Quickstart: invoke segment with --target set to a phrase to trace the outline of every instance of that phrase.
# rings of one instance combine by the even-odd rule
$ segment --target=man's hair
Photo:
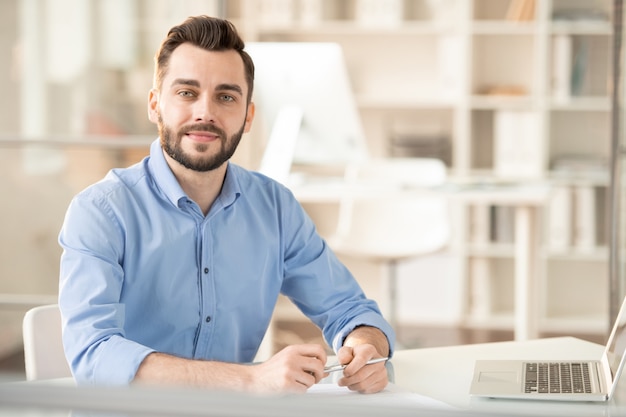
[[[163,80],[168,69],[169,62],[172,52],[183,43],[188,43],[209,51],[222,51],[233,50],[237,51],[243,60],[245,76],[248,87],[248,102],[251,100],[254,80],[254,65],[252,59],[244,49],[245,45],[233,24],[226,20],[202,15],[187,18],[182,24],[172,27],[155,55],[154,88],[161,88]]]

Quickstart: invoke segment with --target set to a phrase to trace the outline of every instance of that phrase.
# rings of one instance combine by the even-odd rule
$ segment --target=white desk
[[[377,184],[354,184],[349,186],[338,181],[313,181],[291,185],[291,187],[297,199],[302,203],[339,203],[347,194],[352,198],[357,198],[361,195],[365,196],[378,195],[382,198],[391,198],[399,193],[436,193],[444,195],[453,203],[509,206],[515,208],[515,319],[514,328],[516,341],[534,339],[538,337],[538,318],[536,314],[539,309],[538,296],[540,236],[539,212],[549,199],[550,191],[549,186],[477,185],[468,184],[447,186],[433,190],[400,188],[394,189],[382,182]]]
[[[587,416],[626,415],[626,380],[622,377],[615,396],[609,403],[595,403],[486,399],[470,397],[468,393],[473,374],[475,359],[600,359],[604,346],[570,337],[562,337],[518,342],[505,342],[397,351],[392,361],[396,384],[411,391],[434,398],[465,410],[500,413],[506,414]]]
[[[156,387],[112,388],[83,387],[77,388],[70,384],[51,381],[0,384],[0,416],[56,417],[65,414],[49,413],[44,410],[60,410],[71,408],[99,410],[131,416],[137,415],[240,416],[282,416],[317,417],[321,415],[366,417],[395,416],[431,416],[488,415],[509,416],[516,415],[535,416],[607,416],[626,415],[626,381],[622,376],[616,395],[608,402],[597,403],[482,399],[469,397],[469,391],[475,360],[488,358],[497,359],[599,359],[604,346],[574,338],[563,337],[519,342],[507,342],[397,351],[391,362],[396,387],[445,403],[445,409],[440,404],[430,410],[405,402],[397,404],[383,394],[379,397],[354,394],[345,400],[333,401],[314,395],[265,397],[191,389]],[[37,413],[27,411],[35,406],[44,411]],[[6,408],[8,403],[17,408]],[[18,410],[27,412],[19,415]]]

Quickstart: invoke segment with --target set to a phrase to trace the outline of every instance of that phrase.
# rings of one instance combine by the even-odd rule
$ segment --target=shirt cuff
[[[376,328],[382,331],[387,338],[389,346],[389,358],[391,358],[395,349],[395,333],[391,326],[379,315],[375,313],[367,313],[358,316],[345,325],[339,333],[335,337],[331,345],[336,353],[342,346],[347,336],[356,328],[360,326],[367,326]]]
[[[155,351],[155,350],[119,336],[113,336],[102,345],[103,350],[95,366],[95,370],[93,376],[95,385],[129,385],[134,379],[138,368],[147,355]]]

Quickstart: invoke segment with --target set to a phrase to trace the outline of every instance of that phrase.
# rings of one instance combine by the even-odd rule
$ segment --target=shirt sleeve
[[[124,329],[125,309],[120,300],[124,276],[121,263],[123,255],[124,231],[103,196],[94,196],[87,191],[74,198],[68,209],[59,237],[59,242],[63,250],[60,267],[59,306],[61,310],[63,327],[63,341],[66,356],[76,382],[82,385],[126,385],[132,381],[139,366],[152,349],[125,338]]]
[[[352,274],[339,260],[331,249],[316,231],[315,225],[294,197],[292,201],[288,201],[289,209],[284,211],[285,235],[285,266],[282,292],[308,317],[321,329],[327,342],[336,351],[341,347],[348,334],[357,327],[364,325],[378,328],[385,334],[389,343],[390,353],[394,350],[395,334],[388,322],[384,319],[376,302],[366,297],[360,286]]]

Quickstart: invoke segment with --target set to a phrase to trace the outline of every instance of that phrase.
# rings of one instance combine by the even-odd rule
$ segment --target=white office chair
[[[388,266],[383,288],[387,309],[385,315],[392,326],[396,327],[397,303],[396,297],[397,285],[397,267],[399,262],[412,258],[431,254],[444,248],[450,239],[450,221],[446,197],[427,189],[444,183],[447,177],[445,165],[439,159],[423,158],[414,158],[375,160],[357,165],[349,166],[346,171],[346,183],[355,185],[355,192],[347,191],[340,204],[338,225],[336,235],[328,239],[329,244],[337,254],[363,258],[379,262],[385,262]]]
[[[62,331],[60,310],[56,304],[34,307],[26,312],[23,321],[23,337],[26,380],[31,381],[35,380],[72,377],[64,352],[62,341]]]

